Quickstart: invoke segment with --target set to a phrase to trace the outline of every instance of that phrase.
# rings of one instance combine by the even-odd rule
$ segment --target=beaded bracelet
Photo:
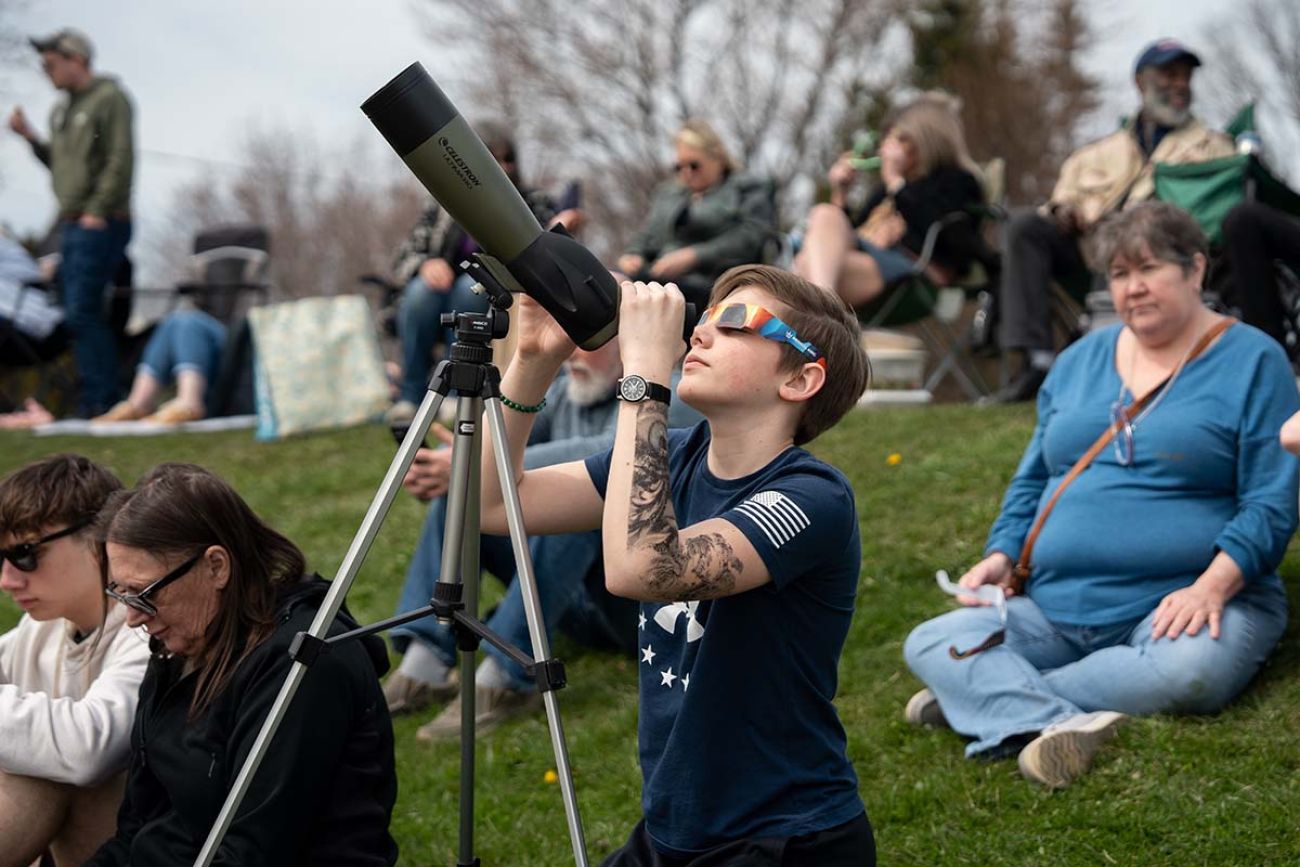
[[[509,399],[509,398],[501,394],[501,401],[505,406],[518,412],[531,414],[540,412],[545,407],[547,402],[545,396],[538,404],[531,406],[523,405]]]

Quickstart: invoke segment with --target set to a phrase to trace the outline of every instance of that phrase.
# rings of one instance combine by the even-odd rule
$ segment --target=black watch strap
[[[638,375],[631,374],[619,380],[617,394],[619,400],[638,402],[646,400],[652,400],[661,402],[667,405],[671,403],[672,391],[667,386],[649,381]],[[641,394],[641,386],[645,387]],[[626,382],[629,387],[624,387]]]

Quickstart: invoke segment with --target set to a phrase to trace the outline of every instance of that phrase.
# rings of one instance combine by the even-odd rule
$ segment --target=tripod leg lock
[[[561,660],[552,658],[538,661],[529,667],[539,693],[543,693],[564,688],[567,684],[567,680],[564,665]]]
[[[306,632],[298,632],[294,638],[288,651],[291,658],[295,661],[307,666],[312,665],[320,655],[329,650],[329,644],[324,640],[316,637]]]

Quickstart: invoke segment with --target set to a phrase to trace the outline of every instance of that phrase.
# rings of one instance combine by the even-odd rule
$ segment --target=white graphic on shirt
[[[772,545],[778,549],[810,525],[810,521],[806,514],[797,504],[781,493],[774,491],[764,491],[753,496],[736,507],[736,511],[746,516],[758,526]]]
[[[653,650],[651,645],[648,645],[642,649],[642,662],[649,664],[653,664],[653,658],[657,655]]]
[[[638,612],[638,630],[644,630],[647,622],[646,618],[644,613]]]
[[[689,602],[675,602],[662,606],[654,615],[655,622],[662,628],[670,634],[675,634],[676,625],[681,616],[685,614],[687,618],[687,626],[686,637],[688,643],[699,640],[704,634],[704,626],[696,619],[695,614],[700,602],[696,600]]]
[[[671,688],[674,680],[677,680],[677,675],[674,674],[670,666],[668,669],[660,672],[661,676],[661,685]]]
[[[684,692],[688,690],[689,686],[690,678],[690,674],[688,673],[682,677],[682,684]]]

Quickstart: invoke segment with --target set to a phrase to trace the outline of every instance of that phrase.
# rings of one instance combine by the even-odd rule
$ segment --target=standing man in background
[[[50,139],[43,142],[19,106],[10,114],[9,128],[29,141],[37,158],[49,168],[58,205],[62,248],[61,277],[67,321],[74,338],[74,356],[81,384],[77,413],[87,418],[101,414],[116,402],[119,387],[116,338],[106,316],[106,288],[122,262],[131,234],[130,199],[134,159],[132,105],[116,79],[92,73],[93,45],[85,35],[68,27],[47,37],[28,40],[41,57],[42,68],[55,88],[67,94],[50,113]]]

